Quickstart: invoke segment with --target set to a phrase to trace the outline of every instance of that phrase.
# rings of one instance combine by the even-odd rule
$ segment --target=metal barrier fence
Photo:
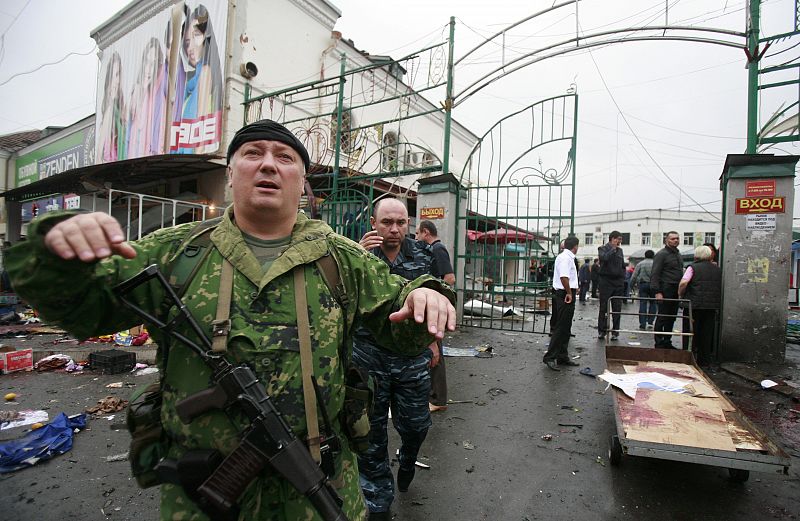
[[[688,344],[686,348],[690,352],[693,348],[692,342],[694,335],[694,324],[691,301],[687,299],[657,299],[648,297],[620,296],[613,296],[608,299],[607,325],[605,337],[606,345],[611,345],[611,336],[616,336],[620,333],[627,333],[642,334],[646,336],[653,336],[654,342],[657,335],[665,335],[681,337],[688,337]],[[620,302],[620,309],[627,300],[638,302],[677,302],[679,311],[684,308],[688,313],[671,315],[658,312],[654,315],[674,319],[678,322],[683,324],[683,329],[688,327],[688,331],[683,330],[678,332],[674,331],[668,332],[644,329],[613,329],[613,319],[615,315],[620,316],[620,326],[622,326],[622,316],[636,316],[638,321],[641,313],[635,312],[612,311],[614,302]]]

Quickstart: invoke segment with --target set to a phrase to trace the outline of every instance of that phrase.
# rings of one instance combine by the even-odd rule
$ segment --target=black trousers
[[[658,314],[655,321],[654,328],[654,332],[672,332],[678,311],[679,306],[678,302],[672,301],[660,301],[658,304]],[[655,335],[655,347],[666,348],[672,348],[671,335],[661,334]],[[677,286],[666,286],[662,288],[662,294],[665,299],[678,299],[677,288]]]
[[[555,295],[553,300],[554,306],[555,329],[550,339],[550,343],[547,351],[543,358],[544,362],[550,361],[561,362],[569,361],[567,346],[571,336],[571,326],[575,309],[575,290],[572,288],[572,302],[568,304],[563,301],[566,295],[566,290],[555,290]]]
[[[598,317],[598,330],[599,334],[605,334],[608,327],[607,317],[608,303],[608,299],[613,296],[624,297],[624,279],[609,279],[604,277],[600,277],[598,285],[600,303]],[[612,329],[618,332],[620,325],[621,299],[615,299],[612,303]]]
[[[718,320],[718,310],[714,309],[692,309],[692,316],[694,323],[694,335],[692,341],[692,348],[697,364],[704,366],[709,365],[716,360],[717,355],[716,350],[716,331]],[[684,332],[689,332],[689,325],[688,310],[684,310]],[[690,337],[683,337],[685,341]],[[687,348],[686,342],[683,349]]]

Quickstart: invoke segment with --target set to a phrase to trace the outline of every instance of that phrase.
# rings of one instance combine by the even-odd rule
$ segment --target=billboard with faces
[[[96,163],[103,163],[162,154],[201,154],[218,152],[222,137],[222,107],[224,96],[224,50],[226,38],[228,2],[224,0],[187,0],[164,9],[103,50],[98,85],[96,127]]]

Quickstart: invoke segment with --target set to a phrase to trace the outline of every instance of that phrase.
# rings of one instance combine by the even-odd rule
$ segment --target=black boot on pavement
[[[369,512],[367,520],[370,521],[391,521],[392,517],[390,511],[385,511],[383,512]]]
[[[413,466],[410,470],[406,470],[400,467],[397,474],[397,487],[400,492],[407,492],[410,484],[415,476],[415,469]]]

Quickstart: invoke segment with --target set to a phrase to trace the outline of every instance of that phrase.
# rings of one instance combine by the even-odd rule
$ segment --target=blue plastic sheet
[[[20,439],[0,443],[0,474],[12,472],[35,464],[71,450],[73,443],[73,435],[75,429],[83,430],[86,425],[86,414],[80,414],[68,418],[64,413],[60,413],[55,419],[40,429],[32,431]]]

